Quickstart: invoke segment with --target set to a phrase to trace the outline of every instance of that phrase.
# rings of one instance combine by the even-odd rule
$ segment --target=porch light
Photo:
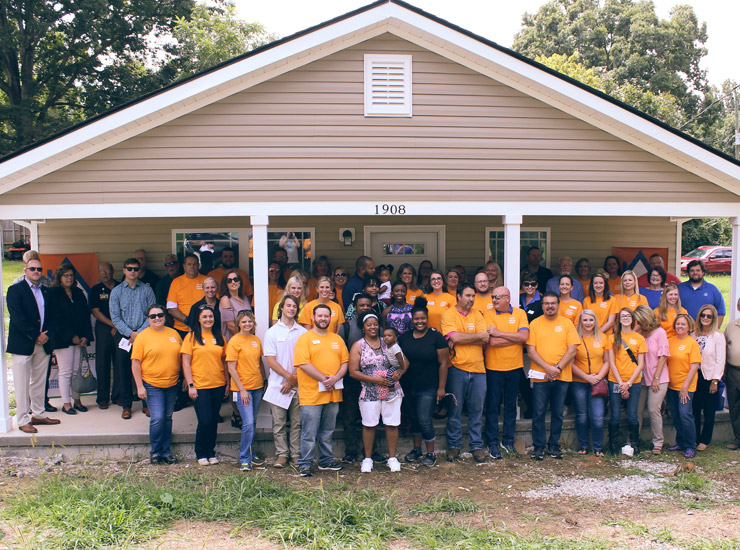
[[[354,238],[354,229],[350,228],[340,228],[340,242],[343,242],[344,246],[352,246]]]

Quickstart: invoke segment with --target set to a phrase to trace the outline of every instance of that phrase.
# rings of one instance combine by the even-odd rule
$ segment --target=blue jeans
[[[637,413],[641,388],[641,383],[637,383],[633,384],[629,391],[629,398],[624,400],[621,393],[614,391],[618,384],[608,380],[610,416],[609,420],[610,430],[615,429],[617,432],[620,420],[622,402],[624,402],[628,423],[631,426],[638,425],[639,421]]]
[[[485,373],[472,373],[450,366],[448,371],[447,388],[450,393],[454,394],[457,400],[457,406],[453,402],[450,407],[447,425],[447,432],[448,448],[460,449],[462,445],[462,428],[461,417],[463,405],[467,403],[468,421],[469,445],[471,451],[483,448],[482,431],[482,418],[483,408],[486,392],[486,382]]]
[[[225,393],[225,386],[215,387],[217,388],[197,389],[197,398],[194,403],[194,407],[197,419],[197,423],[194,448],[197,459],[206,458],[212,458],[216,456],[215,449],[218,423],[217,418],[220,414],[221,403]]]
[[[487,399],[485,437],[489,447],[496,448],[499,444],[499,425],[498,420],[499,406],[502,399],[504,404],[503,417],[503,431],[502,444],[513,446],[516,426],[516,403],[518,394],[521,372],[522,368],[509,371],[500,371],[486,370]]]
[[[247,390],[250,400],[249,405],[244,405],[241,400],[239,391],[233,393],[231,398],[234,398],[242,420],[242,429],[240,445],[240,464],[251,464],[253,455],[252,450],[252,445],[256,431],[256,421],[264,390],[262,387],[254,390]]]
[[[687,449],[696,450],[696,431],[693,413],[693,407],[692,403],[695,392],[688,392],[688,402],[684,404],[680,404],[680,392],[669,388],[667,391],[666,397],[671,413],[676,431],[676,444],[682,449]]]
[[[541,382],[533,382],[532,389],[533,412],[532,419],[532,434],[533,446],[537,449],[544,449],[546,444],[546,437],[545,418],[549,403],[551,415],[550,435],[547,445],[555,449],[561,448],[559,442],[562,430],[564,405],[570,383],[559,380]]]
[[[301,405],[301,441],[300,446],[301,456],[298,462],[299,468],[306,468],[312,465],[315,453],[318,446],[318,460],[319,466],[325,466],[330,464],[334,461],[332,445],[332,438],[335,428],[337,415],[339,407],[339,403],[329,403],[321,405]]]
[[[589,439],[589,427],[590,425],[592,442],[594,451],[602,451],[604,428],[604,419],[607,399],[604,397],[592,397],[591,392],[592,384],[580,382],[574,382],[570,385],[575,409],[576,427],[579,444],[579,449],[588,449]]]
[[[421,435],[424,442],[429,442],[434,441],[436,437],[433,422],[433,414],[436,401],[437,390],[429,389],[412,390],[411,397],[411,435]]]
[[[178,383],[168,388],[161,388],[153,386],[143,381],[143,385],[147,393],[147,401],[150,413],[149,432],[151,447],[150,456],[155,456],[168,457],[172,456],[170,449],[171,438],[172,434],[172,417],[178,389]]]

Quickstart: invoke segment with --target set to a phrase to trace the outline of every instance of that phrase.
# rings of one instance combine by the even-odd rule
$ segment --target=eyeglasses
[[[173,262],[168,262],[164,263],[165,268],[166,267],[169,267],[177,265],[179,263],[176,261],[171,261]]]
[[[127,271],[139,272],[140,271],[140,267],[131,266],[127,266],[123,268]]]
[[[240,310],[237,312],[237,316],[240,315],[248,313],[252,312],[250,311],[252,310],[242,309],[244,310]]]
[[[147,315],[149,316],[147,317],[152,320],[159,318],[161,318],[160,319],[165,317],[165,313],[155,313]]]
[[[702,313],[700,316],[700,318],[705,318],[712,319],[714,318],[713,314],[709,313]]]
[[[347,273],[336,273],[335,272],[334,277],[347,277],[350,275]]]
[[[498,299],[507,298],[510,296],[505,294],[500,294],[498,295],[492,295],[493,300],[494,299]]]
[[[240,278],[236,277],[226,278],[227,285],[228,284],[235,282],[240,282]]]
[[[536,287],[538,283],[536,282],[531,282],[527,281],[529,282],[523,282],[522,285],[524,287]]]
[[[429,279],[431,280],[429,281],[434,282],[441,282],[444,280],[440,277],[434,277]]]
[[[26,267],[26,269],[32,272],[42,272],[44,268],[40,267]]]
[[[66,273],[61,275],[62,278],[72,278],[74,277],[74,273]]]

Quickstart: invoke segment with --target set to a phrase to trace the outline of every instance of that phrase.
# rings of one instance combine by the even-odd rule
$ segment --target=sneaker
[[[452,462],[458,459],[460,455],[460,449],[458,448],[450,448],[449,450],[448,448],[446,455],[447,461]]]
[[[210,463],[208,459],[206,458],[201,458],[197,461],[199,465],[204,466],[208,466]]]
[[[678,444],[674,444],[676,445],[672,445],[667,448],[668,451],[679,451],[679,452],[683,450]]]
[[[424,454],[420,447],[414,447],[410,452],[406,454],[404,458],[405,462],[417,462]]]
[[[356,453],[346,453],[342,459],[342,462],[346,464],[351,464],[356,462],[357,461],[357,457]]]
[[[252,458],[252,462],[253,466],[263,466],[265,462],[263,458],[256,454],[253,454]]]
[[[301,467],[299,471],[299,476],[302,477],[311,477],[312,475],[311,468],[309,467]]]
[[[532,460],[541,461],[544,459],[544,449],[542,448],[534,448],[533,453],[532,451],[531,458]]]
[[[278,456],[273,466],[276,468],[281,469],[286,467],[288,462],[288,461],[287,457],[283,456]]]
[[[559,460],[563,458],[562,450],[558,447],[549,447],[547,453],[550,457],[554,458]]]
[[[518,457],[519,455],[514,446],[515,445],[500,443],[499,448],[502,452],[504,454],[510,455],[514,457]]]
[[[399,472],[401,471],[401,467],[400,463],[396,457],[392,456],[387,460],[387,464],[391,472]]]
[[[291,467],[298,469],[298,459],[294,457],[291,457],[290,462]]]
[[[212,457],[208,458],[209,465],[215,465],[219,464],[220,460],[216,457]]]
[[[497,460],[502,459],[502,454],[498,448],[496,447],[491,447],[490,450],[489,454],[490,458],[495,459]]]
[[[364,458],[361,464],[361,472],[364,473],[370,473],[373,469],[373,463],[374,465],[372,458]]]
[[[473,458],[476,463],[482,463],[486,462],[486,454],[484,450],[482,449],[474,449],[476,450],[472,450],[472,452]]]
[[[730,450],[736,450],[740,449],[740,441],[734,441],[726,445],[726,448]]]
[[[150,457],[150,464],[155,465],[163,464],[162,463],[162,457],[154,455]]]
[[[343,467],[342,465],[339,461],[333,460],[331,462],[325,465],[319,465],[318,468],[321,471],[338,471],[342,469]]]
[[[245,461],[245,463],[241,463],[240,467],[240,471],[251,471],[252,469],[252,467],[250,463],[246,463]]]
[[[427,467],[431,467],[435,465],[436,463],[436,455],[432,452],[428,452],[424,457],[422,463],[423,465]]]
[[[173,465],[178,463],[178,461],[174,456],[168,455],[170,456],[164,456],[160,457],[160,462],[169,465]]]
[[[686,458],[691,458],[695,457],[696,453],[696,451],[692,449],[686,449],[684,456]]]

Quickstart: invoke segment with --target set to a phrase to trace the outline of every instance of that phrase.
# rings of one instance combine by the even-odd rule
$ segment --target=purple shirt
[[[646,354],[642,373],[643,377],[642,382],[643,386],[651,386],[657,367],[660,356],[670,357],[668,339],[665,331],[661,326],[651,333],[651,335],[645,338],[648,350]],[[667,363],[666,362],[659,378],[659,383],[665,383],[669,382],[669,375]]]
[[[45,313],[45,308],[44,310],[45,301],[42,293],[40,284],[34,285],[29,279],[25,278],[33,294],[36,301],[39,312],[40,320],[40,327],[44,327]]]

